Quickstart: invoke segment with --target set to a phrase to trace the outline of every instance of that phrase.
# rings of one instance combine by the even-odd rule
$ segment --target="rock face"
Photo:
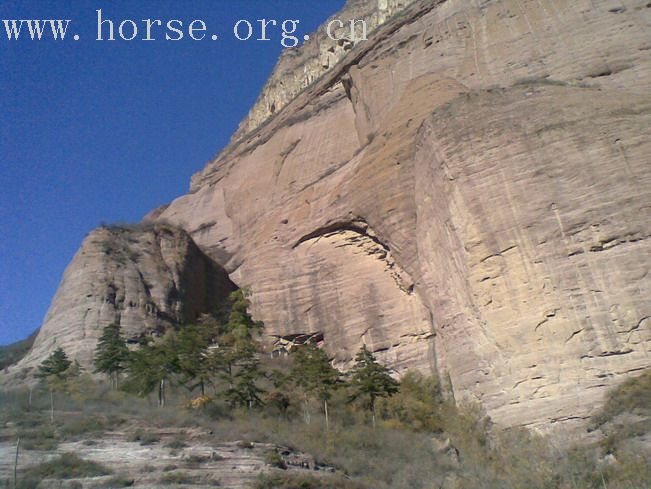
[[[273,81],[303,70],[301,52],[284,58],[262,97],[266,100],[292,99],[245,121],[244,129],[258,128],[243,135],[193,179],[191,193],[151,215],[182,225],[208,254],[224,265],[236,283],[253,287],[255,311],[274,334],[324,331],[326,346],[343,367],[363,342],[399,372],[410,367],[449,375],[456,394],[482,401],[496,421],[507,424],[548,423],[587,416],[608,387],[632,372],[651,365],[651,276],[651,95],[651,10],[645,1],[480,1],[416,1],[348,52],[298,95]]]
[[[325,28],[312,35],[308,41],[299,49],[288,49],[283,52],[273,73],[263,89],[261,94],[246,118],[242,122],[233,139],[237,140],[258,127],[281,109],[299,93],[336,65],[357,44],[364,41],[362,39],[415,0],[348,0],[346,7],[334,17],[324,24]],[[327,35],[327,29],[332,19],[337,21],[330,26],[334,39]],[[353,22],[355,34],[352,37],[351,22]]]
[[[31,350],[26,357],[8,372],[10,378],[28,373],[57,347],[62,347],[70,357],[76,359],[85,367],[90,367],[96,343],[104,327],[112,323],[119,324],[126,338],[136,338],[141,334],[171,327],[194,319],[201,313],[208,312],[234,288],[223,269],[205,256],[184,231],[163,225],[142,225],[130,227],[102,227],[90,233],[68,267],[39,333]]]
[[[314,45],[284,57],[258,103],[228,148],[193,179],[190,193],[151,213],[149,221],[167,221],[186,230],[204,253],[225,267],[235,284],[252,287],[255,315],[265,322],[270,335],[323,331],[327,349],[344,368],[364,342],[399,373],[411,368],[436,372],[449,379],[457,397],[480,400],[498,423],[540,425],[587,417],[600,401],[606,388],[651,364],[651,42],[651,8],[647,1],[528,0],[417,0],[377,27],[369,39],[335,56],[329,66],[305,71],[306,59],[315,60]],[[375,12],[381,2],[352,2],[346,7]]]

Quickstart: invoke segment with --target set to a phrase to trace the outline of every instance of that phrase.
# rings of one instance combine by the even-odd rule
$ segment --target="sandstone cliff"
[[[283,52],[274,70],[249,114],[241,123],[239,129],[232,139],[236,141],[258,127],[280,110],[305,88],[335,66],[354,46],[362,41],[364,33],[369,34],[415,0],[348,0],[344,9],[323,25],[328,26],[330,20],[337,19],[341,24],[333,24],[332,29],[335,39],[328,36],[325,28],[319,30],[299,49],[288,49]],[[355,22],[356,34],[351,36],[350,21]]]
[[[124,226],[101,227],[89,234],[67,269],[31,351],[18,364],[8,370],[9,378],[14,381],[27,375],[58,346],[84,366],[91,368],[94,349],[103,328],[112,323],[119,324],[127,338],[137,339],[140,335],[165,329],[194,319],[201,313],[208,312],[234,288],[223,269],[205,256],[184,231],[165,225]]]
[[[377,25],[368,41],[348,47],[319,69],[305,68],[307,62],[328,54],[316,43],[283,58],[256,106],[229,147],[192,179],[191,192],[149,215],[150,221],[164,220],[185,229],[205,254],[224,267],[235,283],[252,287],[255,313],[271,334],[323,331],[327,348],[344,368],[363,342],[399,373],[411,367],[448,376],[457,396],[480,400],[497,421],[506,424],[546,424],[589,416],[607,387],[651,364],[651,53],[651,7],[647,1],[531,0],[417,0]],[[67,277],[52,306],[55,310],[63,295],[85,297],[83,268],[70,266],[79,273],[77,292],[65,290]],[[347,5],[371,13],[388,4],[377,1]],[[50,330],[51,338],[81,336],[82,327],[76,333]],[[30,358],[44,354],[39,340]]]

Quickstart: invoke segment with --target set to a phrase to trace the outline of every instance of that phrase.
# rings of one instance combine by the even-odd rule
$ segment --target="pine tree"
[[[65,377],[66,372],[72,364],[64,350],[60,346],[38,367],[38,371],[36,377],[44,380],[53,377],[63,380]]]
[[[59,346],[50,356],[39,365],[36,377],[47,382],[50,392],[50,421],[54,424],[54,390],[64,390],[68,379],[71,375],[75,375],[75,372],[71,370],[72,363],[63,349]],[[78,374],[80,370],[79,368],[76,373]]]
[[[230,294],[229,298],[230,310],[228,314],[228,320],[218,338],[219,347],[216,352],[222,375],[228,386],[224,396],[232,406],[239,405],[251,408],[263,405],[260,396],[264,391],[257,385],[263,374],[259,368],[257,354],[260,348],[258,338],[264,327],[263,323],[259,321],[254,321],[249,312],[250,302],[248,298],[249,292],[245,289],[240,289]]]
[[[259,362],[255,355],[251,354],[245,358],[241,358],[238,363],[237,371],[233,379],[233,385],[227,390],[225,398],[233,405],[236,405],[250,409],[257,407],[261,407],[263,404],[261,396],[265,391],[258,384],[263,375],[261,371]]]
[[[211,382],[216,367],[213,356],[209,350],[214,335],[210,328],[204,323],[200,324],[187,325],[177,334],[177,344],[178,364],[181,378],[179,382],[191,391],[198,387],[200,388],[201,396],[205,396],[205,385]]]
[[[372,421],[374,429],[376,424],[376,416],[375,412],[376,400],[381,397],[390,397],[399,391],[399,382],[391,377],[387,368],[379,363],[377,361],[372,353],[364,345],[355,357],[355,364],[351,372],[351,387],[353,391],[351,398],[352,401],[363,397],[365,405],[372,415]]]
[[[96,373],[103,373],[108,376],[112,386],[116,390],[119,386],[119,376],[125,370],[129,355],[129,351],[125,341],[121,335],[121,330],[119,325],[111,324],[105,327],[99,340],[95,351],[94,364]]]
[[[305,400],[306,412],[306,421],[309,422],[309,411],[308,407],[307,396],[316,396],[323,404],[326,424],[326,428],[329,429],[329,423],[328,402],[332,395],[332,393],[337,386],[340,376],[340,372],[332,366],[326,352],[313,344],[307,344],[296,348],[293,353],[293,360],[292,375],[296,380],[297,385],[302,388],[306,396]]]
[[[229,297],[230,309],[228,316],[228,322],[226,326],[226,332],[230,334],[234,343],[249,343],[257,337],[262,331],[265,325],[260,321],[254,321],[249,313],[250,303],[249,298],[250,292],[246,289],[240,289],[231,293]]]
[[[158,388],[158,402],[160,407],[164,407],[166,402],[166,385],[179,371],[176,337],[174,332],[170,331],[160,340],[142,345],[140,349],[133,352],[129,355],[128,368],[128,376],[125,389],[144,397]]]

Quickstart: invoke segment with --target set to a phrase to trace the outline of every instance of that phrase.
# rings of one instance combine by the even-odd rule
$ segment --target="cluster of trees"
[[[268,403],[281,412],[286,410],[291,402],[286,391],[297,388],[303,395],[305,421],[310,424],[310,400],[317,400],[321,403],[327,426],[329,422],[328,402],[336,391],[345,386],[349,402],[360,402],[371,414],[374,427],[377,399],[392,397],[399,390],[399,384],[364,345],[357,355],[353,369],[345,376],[333,366],[325,351],[312,344],[295,347],[292,351],[292,366],[288,372],[265,368],[261,362],[261,336],[264,327],[261,322],[254,321],[248,311],[250,305],[246,291],[238,290],[229,296],[229,307],[220,317],[202,316],[195,324],[187,325],[178,330],[169,330],[161,337],[144,339],[137,349],[129,349],[118,325],[107,325],[98,342],[94,359],[95,372],[106,376],[113,389],[121,389],[144,397],[157,392],[159,406],[165,406],[167,386],[172,382],[184,387],[190,392],[199,392],[198,405],[219,398],[233,407],[259,408]],[[58,347],[40,367],[38,375],[52,385],[79,374],[80,368],[69,360],[62,349]]]
[[[178,330],[169,330],[160,338],[149,337],[142,341],[138,348],[132,351],[127,346],[118,326],[112,325],[105,328],[97,346],[94,362],[95,372],[106,374],[114,389],[119,387],[121,377],[126,373],[123,389],[141,396],[157,391],[159,404],[164,407],[166,400],[166,387],[172,380],[193,392],[199,389],[201,396],[205,398],[208,387],[216,391],[223,385],[227,385],[219,394],[234,406],[241,405],[253,408],[261,403],[257,382],[261,375],[258,356],[260,348],[259,338],[263,328],[262,323],[253,320],[248,312],[249,302],[245,291],[239,290],[229,296],[229,308],[220,320],[212,316],[204,315],[194,324],[187,325]]]

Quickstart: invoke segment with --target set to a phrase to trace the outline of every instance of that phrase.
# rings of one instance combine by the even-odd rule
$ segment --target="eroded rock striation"
[[[324,24],[325,28],[317,30],[300,49],[288,49],[283,52],[273,72],[246,118],[242,121],[238,130],[232,139],[236,141],[258,127],[280,110],[305,88],[309,86],[325,73],[334,67],[356,45],[364,41],[365,37],[401,11],[415,0],[348,0],[346,7],[339,13]],[[328,27],[332,36],[328,36]]]
[[[252,287],[255,314],[273,335],[322,331],[327,349],[342,368],[365,343],[400,374],[411,367],[448,377],[457,397],[481,401],[496,421],[505,424],[543,425],[588,417],[608,387],[651,364],[651,42],[651,9],[646,1],[527,0],[421,0],[401,3],[396,14],[378,23],[368,40],[348,47],[325,65],[316,61],[330,54],[316,43],[286,55],[232,144],[193,178],[190,193],[149,214],[149,222],[169,222],[187,231],[203,253],[224,267],[235,284]],[[352,2],[346,7],[374,13],[387,2]],[[32,360],[44,353],[37,341]],[[52,307],[64,296],[66,279]]]
[[[67,269],[31,350],[18,364],[8,370],[9,378],[14,381],[28,374],[57,347],[61,347],[84,367],[91,368],[96,343],[104,327],[112,323],[120,325],[125,337],[136,340],[143,334],[154,333],[194,320],[200,313],[209,313],[234,287],[224,270],[202,252],[184,231],[169,225],[146,225],[102,227],[89,234]]]

